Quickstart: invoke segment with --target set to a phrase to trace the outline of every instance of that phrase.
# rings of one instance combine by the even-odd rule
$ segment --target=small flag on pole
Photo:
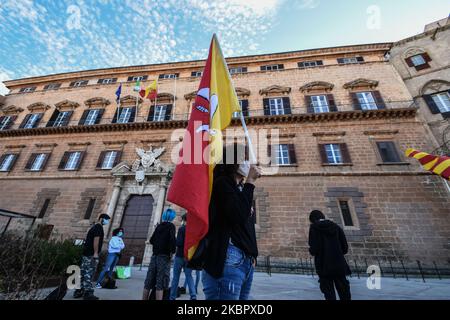
[[[115,92],[117,99],[116,97],[116,102],[118,103],[120,102],[120,98],[122,89],[122,84],[120,84],[116,92],[116,94]]]
[[[141,81],[138,80],[135,85],[133,89],[133,91],[138,92],[142,91],[141,90]]]
[[[406,150],[405,155],[408,157],[415,158],[420,162],[424,169],[438,175],[447,180],[450,180],[450,157],[446,156],[437,156],[423,152],[421,152],[411,148]]]
[[[157,94],[157,82],[155,79],[148,87],[144,89],[142,87],[139,93],[140,94],[142,98],[147,98],[150,100],[152,100],[156,98]]]

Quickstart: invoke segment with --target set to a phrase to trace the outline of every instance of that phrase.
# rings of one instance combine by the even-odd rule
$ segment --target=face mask
[[[122,237],[123,236],[123,232],[119,232],[117,235],[118,237]]]
[[[239,174],[244,177],[247,177],[249,173],[250,167],[250,165],[249,161],[244,161],[244,162],[240,164],[238,169],[237,172]]]
[[[108,225],[109,221],[109,219],[102,219],[102,225]]]

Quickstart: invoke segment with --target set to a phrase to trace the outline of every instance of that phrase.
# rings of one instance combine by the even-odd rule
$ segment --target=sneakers
[[[180,294],[186,294],[186,288],[184,287],[179,287],[179,290]]]
[[[86,294],[85,296],[84,294],[83,300],[99,300],[99,298],[93,294]]]
[[[98,283],[97,283],[95,287],[97,289],[102,289],[102,285]]]

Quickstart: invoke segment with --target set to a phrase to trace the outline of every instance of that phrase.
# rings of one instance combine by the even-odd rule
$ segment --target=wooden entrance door
[[[124,230],[124,235],[123,239],[126,246],[120,261],[121,264],[128,264],[131,256],[135,257],[135,263],[137,264],[141,263],[144,255],[145,246],[145,242],[147,239],[147,235],[151,221],[154,198],[150,195],[141,196],[137,195],[132,195],[129,199],[126,205],[123,216],[121,226]]]

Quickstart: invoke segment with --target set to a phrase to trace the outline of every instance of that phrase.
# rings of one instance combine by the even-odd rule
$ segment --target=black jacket
[[[344,232],[337,224],[329,220],[323,220],[315,223],[310,226],[309,237],[309,250],[314,259],[316,271],[319,276],[326,277],[340,276],[349,275],[351,272],[344,255],[348,253],[348,246]]]
[[[184,252],[185,234],[185,229],[186,229],[185,225],[183,225],[179,227],[176,240],[176,256],[179,257],[184,258]]]
[[[227,177],[219,177],[214,181],[209,210],[209,228],[207,236],[208,241],[203,268],[213,277],[218,278],[222,277],[229,242],[231,238],[234,245],[242,250],[249,256],[256,258],[258,255],[254,219],[251,210],[253,198],[253,194],[255,186],[252,184],[245,184],[241,192],[233,179]]]
[[[175,251],[176,247],[175,228],[174,224],[170,222],[163,222],[158,225],[154,231],[152,236],[150,242],[153,246],[153,255],[170,255],[176,252]]]

